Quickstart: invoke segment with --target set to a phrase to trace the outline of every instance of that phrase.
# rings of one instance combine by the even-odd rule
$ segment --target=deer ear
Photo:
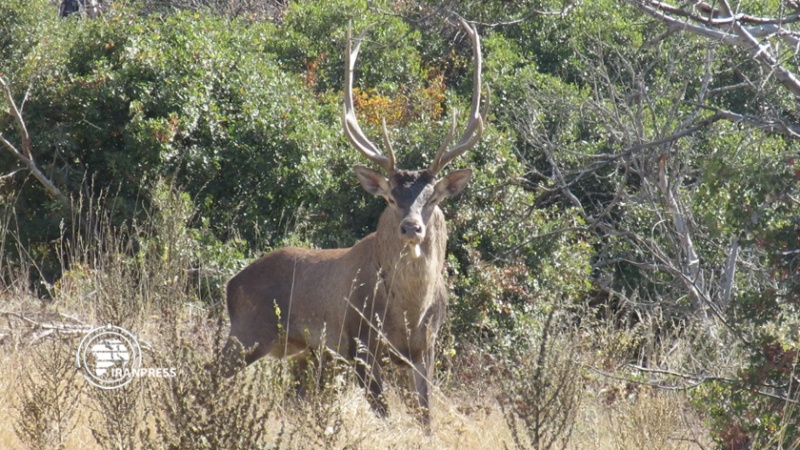
[[[379,173],[364,166],[355,166],[354,170],[359,181],[363,188],[369,193],[373,195],[387,197],[389,194],[389,187],[387,179]]]
[[[436,183],[435,188],[435,193],[441,198],[457,195],[459,193],[465,188],[471,179],[473,172],[471,169],[462,169],[451,172]]]

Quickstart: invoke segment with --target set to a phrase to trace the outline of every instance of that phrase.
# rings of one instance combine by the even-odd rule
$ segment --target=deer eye
[[[389,204],[391,205],[395,205],[396,203],[394,199],[390,197],[387,198]]]

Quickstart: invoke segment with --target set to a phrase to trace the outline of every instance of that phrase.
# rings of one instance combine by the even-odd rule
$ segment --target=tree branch
[[[34,160],[30,147],[30,139],[26,125],[20,111],[15,102],[9,86],[5,79],[0,76],[0,85],[6,98],[8,105],[8,114],[12,116],[15,122],[21,137],[22,151],[20,150],[0,133],[0,143],[24,165],[39,182],[42,185],[49,196],[55,199],[68,209],[72,211],[72,204],[68,197],[39,169]]]
[[[14,100],[9,86],[2,76],[0,76],[0,85],[6,97],[9,107],[9,113],[15,120],[22,139],[22,148],[27,158],[31,161],[33,161],[33,157],[30,148],[30,140],[27,128],[22,117],[21,113]]]
[[[734,281],[735,279],[736,267],[739,251],[739,236],[733,236],[730,247],[728,251],[728,256],[723,273],[721,307],[725,311],[730,304]]]
[[[775,74],[776,78],[795,96],[800,98],[800,81],[795,74],[782,65],[774,55],[770,46],[761,44],[754,35],[780,34],[783,39],[787,39],[791,42],[798,43],[800,39],[795,33],[787,32],[781,28],[772,28],[766,26],[780,23],[793,22],[800,20],[797,13],[789,16],[782,21],[775,19],[762,19],[744,15],[734,14],[727,0],[721,0],[723,18],[705,18],[689,13],[682,9],[663,2],[642,0],[628,0],[642,11],[676,29],[689,32],[725,43],[739,46],[748,50],[753,58],[763,66]],[[724,25],[731,28],[735,33],[730,33],[714,28],[720,25]],[[757,23],[759,26],[751,28],[744,27],[741,22]],[[679,15],[686,19],[678,19],[672,15]]]
[[[716,117],[738,123],[744,123],[755,128],[771,133],[780,134],[793,138],[800,138],[800,127],[775,120],[766,120],[707,105],[691,101],[686,101],[687,104],[693,105],[707,110],[714,111]]]
[[[717,382],[732,385],[742,385],[741,381],[724,377],[709,375],[698,375],[684,374],[672,371],[661,369],[652,369],[628,363],[628,367],[643,373],[651,373],[679,379],[687,381],[685,385],[675,384],[664,384],[663,382],[654,380],[642,380],[630,377],[612,374],[605,371],[589,365],[585,365],[584,367],[604,377],[616,380],[623,381],[635,384],[648,386],[659,389],[677,391],[686,391],[694,389],[706,383],[713,382]],[[754,388],[751,392],[776,400],[794,404],[796,405],[800,404],[800,400],[772,393],[762,389]],[[761,386],[769,389],[780,390],[784,390],[785,387],[762,384],[751,384],[754,386]]]

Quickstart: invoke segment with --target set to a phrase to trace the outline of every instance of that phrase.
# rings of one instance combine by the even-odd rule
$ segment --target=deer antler
[[[349,142],[366,157],[380,166],[389,174],[393,173],[395,169],[395,160],[387,130],[385,120],[382,123],[383,138],[386,146],[387,155],[382,154],[374,144],[367,138],[358,124],[354,108],[353,95],[353,73],[361,42],[368,29],[357,36],[354,48],[351,49],[352,43],[352,35],[351,24],[348,24],[347,36],[345,70],[345,84],[344,103],[343,124],[344,130]]]
[[[476,29],[472,27],[464,20],[459,20],[472,41],[473,53],[475,64],[473,79],[473,96],[469,121],[459,142],[450,150],[446,151],[455,133],[457,111],[454,110],[451,127],[445,139],[439,148],[429,170],[433,174],[438,173],[451,161],[475,145],[482,135],[484,128],[484,121],[487,115],[489,106],[488,94],[483,110],[479,111],[481,91],[481,71],[482,61],[479,36]]]

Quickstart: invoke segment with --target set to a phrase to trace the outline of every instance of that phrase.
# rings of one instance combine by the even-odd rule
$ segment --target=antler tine
[[[389,140],[384,120],[383,129],[384,140],[387,145],[387,155],[383,155],[378,149],[364,134],[358,123],[354,108],[353,93],[353,73],[361,43],[366,33],[368,28],[356,37],[355,47],[352,46],[352,24],[348,24],[346,49],[344,106],[343,119],[343,127],[349,142],[366,157],[382,167],[389,174],[394,172],[394,155]]]
[[[482,111],[480,111],[482,57],[481,57],[480,38],[475,28],[470,26],[465,20],[460,19],[461,24],[466,30],[472,42],[475,65],[473,77],[473,95],[469,120],[461,139],[453,148],[445,152],[452,138],[455,128],[455,112],[450,131],[439,149],[429,170],[435,174],[445,167],[448,163],[475,145],[482,135],[484,128],[484,121],[488,111],[489,102],[487,101]]]
[[[387,150],[387,154],[386,156],[389,165],[392,169],[390,171],[394,169],[395,165],[395,161],[393,149],[391,144],[391,140],[387,129],[386,122],[385,118],[382,118],[382,134],[385,146]]]
[[[451,125],[447,134],[444,140],[437,151],[433,162],[430,170],[433,171],[437,167],[439,167],[441,158],[444,153],[449,146],[455,134],[456,129],[457,125],[457,118],[458,112],[455,108],[453,111]]]

